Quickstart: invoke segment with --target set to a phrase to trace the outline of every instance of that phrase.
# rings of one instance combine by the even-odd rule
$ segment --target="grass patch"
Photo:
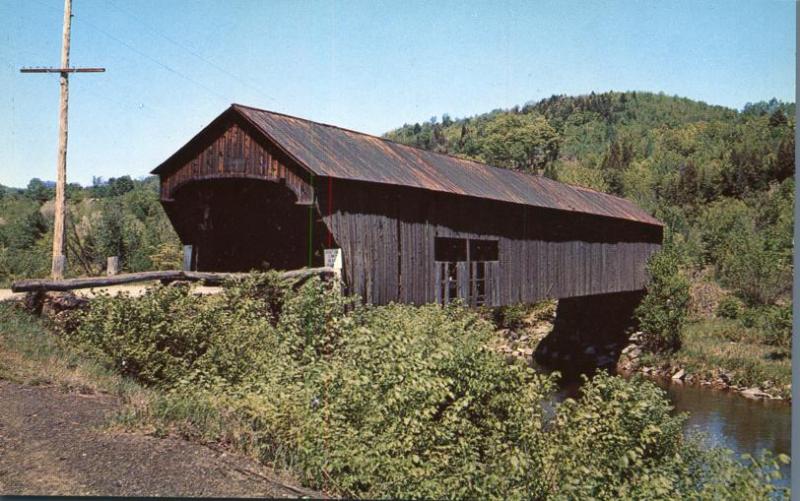
[[[16,302],[0,302],[0,378],[22,384],[56,386],[64,391],[77,392],[83,394],[106,393],[121,397],[125,401],[142,400],[141,393],[147,391],[135,382],[116,373],[99,354],[93,354],[67,344],[55,336],[45,321],[28,313]]]
[[[720,370],[727,372],[732,376],[732,384],[739,386],[761,386],[768,380],[774,388],[772,392],[785,398],[790,397],[791,369],[791,357],[788,349],[759,343],[761,336],[753,329],[745,327],[738,321],[723,319],[714,319],[693,322],[686,325],[683,334],[683,345],[677,352],[664,356],[650,354],[642,361],[647,364],[676,363],[690,372],[697,375],[711,377]]]

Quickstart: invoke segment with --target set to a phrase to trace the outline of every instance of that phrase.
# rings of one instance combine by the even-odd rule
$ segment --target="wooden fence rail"
[[[183,271],[169,270],[122,274],[103,277],[93,277],[57,280],[41,279],[22,280],[13,282],[11,288],[13,292],[56,291],[101,287],[157,280],[164,282],[180,281],[197,281],[202,282],[206,285],[221,285],[225,280],[246,277],[248,273],[234,273]],[[305,280],[314,276],[319,276],[324,279],[336,277],[336,270],[328,267],[321,267],[317,268],[305,268],[280,273],[281,278],[287,280]]]

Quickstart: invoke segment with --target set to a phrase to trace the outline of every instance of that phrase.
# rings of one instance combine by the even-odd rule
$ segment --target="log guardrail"
[[[192,281],[203,282],[204,285],[215,286],[221,285],[226,280],[246,277],[249,273],[205,272],[169,270],[121,274],[102,277],[91,277],[55,280],[49,279],[33,279],[21,280],[13,282],[11,288],[13,292],[60,291],[67,291],[77,289],[94,288],[150,281],[172,282],[177,281]],[[316,267],[280,272],[280,279],[291,280],[305,280],[314,276],[319,276],[323,278],[331,278],[337,276],[337,270],[329,267]]]

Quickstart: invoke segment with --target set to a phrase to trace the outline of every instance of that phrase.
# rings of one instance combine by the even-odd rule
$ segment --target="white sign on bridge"
[[[325,262],[325,266],[339,270],[342,269],[342,253],[340,248],[336,248],[334,249],[325,249],[324,252]]]

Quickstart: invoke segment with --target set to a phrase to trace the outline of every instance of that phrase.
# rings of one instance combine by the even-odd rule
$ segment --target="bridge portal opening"
[[[323,265],[325,243],[329,241],[328,229],[320,219],[315,207],[296,204],[296,195],[282,183],[255,179],[207,179],[189,183],[177,189],[173,201],[165,207],[183,243],[192,246],[192,268],[201,271],[239,272],[273,269],[285,270]]]

